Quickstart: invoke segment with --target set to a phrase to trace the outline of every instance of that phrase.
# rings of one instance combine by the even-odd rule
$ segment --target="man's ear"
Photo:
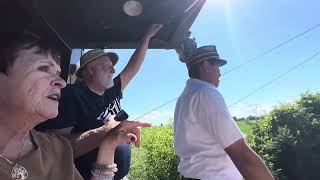
[[[210,63],[209,62],[205,60],[202,65],[203,68],[205,72],[209,72],[211,67]]]
[[[90,64],[87,64],[87,68],[86,66],[87,70],[87,72],[89,76],[92,76],[94,72],[94,70],[92,64],[88,63]]]

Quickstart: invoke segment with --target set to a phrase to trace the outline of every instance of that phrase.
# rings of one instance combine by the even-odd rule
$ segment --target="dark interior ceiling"
[[[143,6],[143,13],[139,16],[128,16],[123,9],[123,5],[129,0],[0,0],[0,30],[10,31],[14,29],[27,29],[37,34],[41,37],[45,37],[57,42],[59,48],[61,46],[61,62],[62,76],[65,80],[68,75],[71,51],[70,50],[74,48],[87,49],[98,48],[121,49],[128,49],[135,48],[149,26],[154,23],[160,23],[165,25],[160,32],[150,41],[149,48],[169,49],[176,48],[186,36],[191,26],[204,4],[206,0],[138,0]]]
[[[137,44],[151,23],[160,23],[165,25],[159,34],[150,42],[150,48],[154,48],[169,49],[177,47],[188,31],[206,0],[138,0],[143,6],[143,13],[139,16],[128,16],[123,9],[123,5],[129,0],[26,0],[2,0],[3,5],[1,10],[4,15],[3,20],[5,26],[16,23],[37,31],[47,32],[44,34],[54,34],[64,41],[69,48],[79,48],[83,49],[96,48],[135,48]]]

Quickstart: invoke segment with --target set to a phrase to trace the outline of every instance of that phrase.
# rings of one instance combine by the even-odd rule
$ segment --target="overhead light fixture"
[[[138,1],[134,0],[130,0],[126,2],[123,7],[125,13],[130,16],[138,16],[142,14],[143,10],[143,5]]]

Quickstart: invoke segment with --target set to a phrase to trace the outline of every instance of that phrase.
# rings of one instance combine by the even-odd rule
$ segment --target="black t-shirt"
[[[42,131],[52,129],[58,129],[70,127],[74,127],[72,131],[74,133],[82,132],[102,126],[104,122],[108,116],[117,114],[121,110],[120,101],[122,97],[121,88],[121,80],[119,75],[114,80],[114,86],[110,88],[105,91],[104,95],[99,95],[93,92],[86,86],[82,84],[77,84],[69,85],[61,91],[61,99],[59,105],[59,114],[55,119],[49,120],[45,122],[38,125],[36,129]],[[76,159],[75,163],[79,171],[84,178],[85,179],[90,179],[91,175],[90,171],[92,167],[92,165],[96,160],[98,149],[96,149]]]
[[[121,88],[121,83],[120,76],[117,76],[114,80],[114,86],[110,88],[105,91],[104,95],[99,95],[93,92],[86,86],[82,84],[70,84],[65,87],[61,92],[61,99],[59,105],[59,112],[58,116],[54,119],[46,121],[38,125],[36,129],[41,131],[45,130],[54,129],[58,129],[70,127],[74,127],[72,132],[82,132],[102,126],[107,117],[111,115],[115,115],[121,110],[120,101],[122,97]]]

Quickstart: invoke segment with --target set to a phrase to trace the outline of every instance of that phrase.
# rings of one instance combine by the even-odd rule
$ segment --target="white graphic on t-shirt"
[[[111,102],[111,103],[107,105],[105,109],[97,118],[97,120],[102,121],[105,123],[111,115],[115,115],[121,111],[120,100],[121,99],[117,98],[116,99]]]

